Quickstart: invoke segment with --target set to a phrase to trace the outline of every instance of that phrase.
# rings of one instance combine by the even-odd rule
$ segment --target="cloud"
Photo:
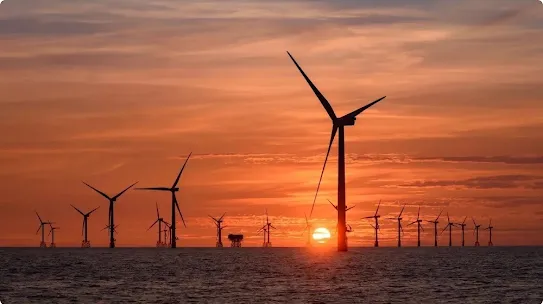
[[[408,188],[412,187],[419,188],[443,187],[462,188],[485,189],[502,188],[500,189],[515,188],[521,188],[540,189],[541,184],[541,180],[543,180],[543,176],[517,175],[501,175],[497,176],[484,176],[461,180],[439,180],[417,181],[400,184],[398,187],[404,187]]]

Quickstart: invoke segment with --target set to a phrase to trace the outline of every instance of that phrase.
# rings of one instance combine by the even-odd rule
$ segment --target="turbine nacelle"
[[[356,117],[352,117],[352,116],[347,115],[337,119],[333,122],[334,126],[351,126],[355,125]]]

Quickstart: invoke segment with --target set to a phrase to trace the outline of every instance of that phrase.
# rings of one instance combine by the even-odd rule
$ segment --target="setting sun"
[[[326,228],[320,227],[322,228],[317,228],[313,233],[313,239],[319,243],[325,243],[329,240],[331,235],[330,234],[329,230]]]

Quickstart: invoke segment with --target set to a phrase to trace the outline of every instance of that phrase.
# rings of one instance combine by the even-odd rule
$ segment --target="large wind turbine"
[[[104,197],[109,200],[109,217],[108,222],[109,222],[108,226],[109,228],[110,242],[109,247],[111,248],[115,248],[115,241],[114,234],[115,230],[114,217],[114,204],[119,197],[123,194],[129,189],[138,183],[139,182],[136,182],[125,189],[116,195],[112,197],[84,182],[83,183]]]
[[[83,216],[82,233],[82,234],[84,237],[84,239],[81,246],[83,248],[89,248],[90,246],[90,242],[87,237],[88,219],[91,214],[99,208],[99,207],[96,208],[87,213],[84,213],[76,207],[74,205],[70,204],[71,206]]]
[[[328,101],[312,82],[298,64],[291,54],[287,52],[289,56],[292,60],[327,112],[331,119],[333,124],[331,134],[329,145],[313,203],[310,214],[311,217],[320,185],[327,161],[330,150],[336,134],[339,129],[338,156],[338,230],[338,251],[347,251],[346,226],[346,211],[345,172],[345,152],[344,148],[345,144],[344,135],[344,126],[353,126],[356,120],[356,116],[372,106],[386,97],[385,96],[358,109],[341,117],[337,117],[333,109]]]
[[[393,220],[397,220],[398,224],[398,247],[401,247],[401,234],[403,234],[403,228],[401,224],[402,218],[401,216],[404,210],[405,206],[406,205],[404,205],[401,210],[401,211],[398,216],[399,217],[393,218],[387,218]]]
[[[493,246],[492,239],[492,230],[494,227],[492,225],[492,219],[490,218],[489,224],[487,228],[483,229],[485,230],[489,230],[489,239],[488,246]]]
[[[176,235],[176,208],[183,222],[183,224],[186,229],[186,225],[182,214],[175,193],[180,190],[177,186],[183,171],[192,153],[192,151],[188,156],[172,186],[170,188],[166,187],[154,187],[140,188],[136,188],[136,190],[142,190],[163,191],[167,191],[171,192],[172,200],[172,221],[170,229],[171,239],[171,248],[176,248],[176,240],[178,239]]]

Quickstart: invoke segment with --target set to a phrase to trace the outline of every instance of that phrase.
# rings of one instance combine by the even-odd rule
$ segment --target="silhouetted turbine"
[[[35,212],[40,222],[40,225],[37,231],[36,232],[37,235],[41,228],[41,238],[40,247],[47,247],[46,244],[45,240],[44,227],[45,225],[49,225],[53,223],[49,222],[43,222],[36,210]]]
[[[492,220],[490,217],[489,226],[483,230],[489,230],[489,241],[488,246],[493,246],[492,239],[492,230],[494,227],[492,225]]]
[[[222,230],[227,226],[221,226],[225,215],[225,212],[218,220],[210,215],[208,215],[214,222],[217,228],[217,236],[216,247],[223,247],[222,238]]]
[[[434,235],[435,237],[434,242],[434,246],[437,247],[438,245],[438,241],[437,226],[439,222],[438,221],[439,218],[442,213],[443,209],[442,209],[439,214],[437,218],[433,221],[426,221],[434,224]]]
[[[378,215],[378,211],[380,206],[381,201],[380,200],[377,208],[375,214],[371,216],[365,217],[362,219],[371,219],[371,218],[375,219],[375,226],[371,225],[374,228],[375,232],[375,242],[374,247],[379,247],[378,236],[378,231],[380,230],[380,226],[379,225],[378,220],[380,217],[380,215]]]
[[[51,242],[50,247],[52,248],[56,247],[56,245],[54,239],[55,234],[55,230],[61,228],[59,227],[53,227],[51,223],[50,224],[49,223],[50,227],[49,235],[51,235]]]
[[[420,236],[420,232],[421,230],[424,231],[423,226],[422,228],[421,222],[424,220],[420,219],[420,205],[418,211],[417,215],[417,219],[414,221],[410,223],[405,227],[407,227],[415,223],[417,223],[417,247],[420,247],[421,245]]]
[[[332,107],[328,101],[312,82],[298,64],[291,54],[287,52],[289,56],[294,63],[325,109],[330,117],[333,123],[329,145],[316,192],[313,204],[311,209],[310,216],[311,217],[322,179],[323,174],[325,169],[329,153],[337,131],[339,130],[338,155],[338,239],[338,251],[347,251],[346,226],[346,216],[345,211],[346,207],[345,174],[345,153],[344,148],[345,144],[344,137],[344,126],[354,126],[357,116],[372,106],[386,97],[386,96],[383,97],[339,118],[336,116]]]
[[[162,243],[162,237],[161,239],[162,233],[162,225],[160,224],[164,223],[164,221],[162,217],[160,217],[158,206],[157,202],[156,204],[157,220],[146,230],[149,231],[157,222],[158,224],[158,240],[156,246],[159,247],[164,247],[162,246],[166,245],[166,237],[164,237],[164,243]]]
[[[263,231],[264,233],[264,240],[263,247],[271,247],[272,245],[270,238],[270,228],[277,229],[277,228],[273,226],[271,222],[269,222],[269,216],[268,218],[267,208],[266,210],[266,224],[264,224],[262,228],[261,228],[256,232]],[[266,240],[266,232],[267,234],[267,243]]]
[[[311,238],[312,226],[306,214],[304,212],[305,222],[306,220],[306,225],[303,231],[302,236],[307,230],[307,241],[306,245],[309,246],[311,246]]]
[[[403,228],[401,224],[402,218],[401,216],[404,210],[405,206],[406,205],[404,205],[401,210],[401,211],[398,216],[399,217],[393,218],[387,218],[393,220],[397,220],[398,224],[398,247],[401,247],[401,235],[404,233]]]
[[[464,232],[466,224],[465,224],[467,217],[467,215],[462,223],[458,223],[455,225],[461,226],[462,232],[462,247],[464,247],[465,243]]]
[[[183,171],[192,153],[192,151],[188,156],[172,186],[170,188],[166,187],[154,187],[140,188],[136,188],[136,190],[140,190],[163,191],[167,191],[171,192],[172,200],[172,208],[171,210],[172,214],[171,233],[173,235],[171,243],[171,248],[176,248],[176,243],[177,239],[176,232],[176,213],[176,208],[182,220],[184,226],[186,229],[186,225],[182,214],[176,197],[176,192],[180,190],[177,186]]]
[[[133,184],[129,186],[122,191],[116,195],[112,197],[109,196],[103,192],[84,182],[82,182],[86,185],[107,199],[108,199],[109,203],[109,217],[108,222],[109,222],[108,226],[110,227],[110,242],[109,247],[111,248],[115,248],[114,227],[115,229],[114,220],[114,204],[119,197],[136,184],[139,182],[136,182]]]
[[[477,225],[473,217],[472,216],[472,220],[474,224],[474,233],[476,237],[475,242],[475,246],[479,246],[479,229],[481,225]]]
[[[84,213],[76,207],[74,205],[70,204],[71,206],[83,216],[82,229],[82,236],[84,236],[84,240],[82,242],[82,247],[90,247],[90,243],[88,240],[87,228],[88,226],[88,219],[91,214],[98,209],[100,208],[98,207],[96,208],[87,213]]]
[[[455,224],[451,222],[449,216],[447,211],[447,220],[448,220],[447,224],[441,232],[441,235],[448,227],[449,229],[449,247],[452,247],[452,227],[457,224]]]

